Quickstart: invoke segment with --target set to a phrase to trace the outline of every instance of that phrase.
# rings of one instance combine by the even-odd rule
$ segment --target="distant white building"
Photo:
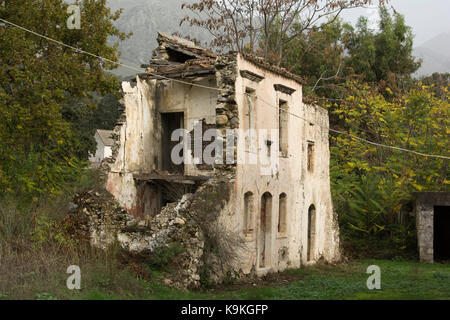
[[[112,155],[112,146],[114,142],[110,135],[114,132],[111,130],[105,130],[97,129],[95,135],[95,139],[97,144],[97,148],[95,154],[90,156],[89,159],[92,163],[99,163],[105,158],[111,157]]]

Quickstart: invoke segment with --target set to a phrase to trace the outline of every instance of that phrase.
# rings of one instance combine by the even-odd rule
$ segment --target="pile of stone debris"
[[[205,228],[193,215],[198,214],[200,209],[204,207],[216,217],[221,208],[217,208],[217,198],[210,204],[204,202],[204,192],[210,192],[215,188],[223,188],[230,182],[212,179],[200,187],[195,194],[186,194],[177,202],[169,203],[155,216],[140,220],[129,215],[114,199],[106,190],[93,190],[77,194],[74,198],[69,216],[71,228],[70,232],[76,237],[90,242],[92,246],[104,249],[116,242],[131,255],[150,255],[157,250],[175,243],[183,249],[176,257],[178,270],[169,275],[167,283],[177,288],[194,288],[200,286],[200,275],[205,259]]]

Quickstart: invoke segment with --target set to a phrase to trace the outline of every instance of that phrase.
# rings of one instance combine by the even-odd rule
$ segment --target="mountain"
[[[119,44],[119,49],[122,54],[120,61],[125,64],[134,68],[140,69],[140,65],[147,62],[151,57],[152,51],[157,45],[156,39],[157,31],[161,31],[170,34],[174,32],[178,32],[182,35],[188,35],[199,40],[203,43],[211,39],[207,31],[191,27],[187,24],[180,26],[179,24],[182,19],[189,12],[181,9],[182,2],[191,2],[194,0],[108,0],[107,2],[110,7],[115,10],[123,8],[124,10],[116,25],[123,32],[133,32],[133,36]],[[420,77],[425,75],[429,75],[435,72],[450,72],[450,31],[442,33],[423,44],[415,48],[413,54],[418,58],[423,60],[422,67],[417,71],[416,76]],[[139,71],[120,67],[112,71],[117,75],[123,77],[134,75]]]
[[[417,72],[416,76],[423,76],[430,75],[435,72],[445,73],[446,72],[450,72],[450,32],[446,32],[440,34],[433,38],[429,40],[420,46],[414,49],[414,54],[417,58],[421,58],[423,61],[422,66]]]
[[[189,12],[181,9],[181,3],[190,1],[172,0],[109,0],[108,5],[115,10],[121,8],[125,9],[116,24],[120,31],[127,32],[133,32],[132,36],[119,44],[119,49],[122,54],[120,62],[138,69],[142,63],[147,63],[151,57],[152,51],[157,46],[156,37],[158,31],[170,34],[174,32],[178,32],[182,35],[188,35],[192,38],[196,38],[203,42],[209,39],[208,32],[197,28],[190,28],[188,24],[181,26],[179,25],[182,18]],[[138,71],[122,67],[113,70],[113,73],[122,76],[132,75],[138,73]]]

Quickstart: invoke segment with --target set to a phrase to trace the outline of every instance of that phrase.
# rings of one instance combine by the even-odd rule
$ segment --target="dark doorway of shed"
[[[176,112],[174,113],[161,113],[162,129],[162,170],[172,173],[184,174],[184,161],[180,164],[175,164],[172,160],[171,155],[173,148],[182,140],[172,141],[172,134],[176,129],[180,129],[184,128],[184,112]],[[181,151],[179,156],[183,157],[183,151]]]
[[[437,261],[450,261],[450,206],[435,206],[434,209],[434,244],[433,242],[434,260]]]

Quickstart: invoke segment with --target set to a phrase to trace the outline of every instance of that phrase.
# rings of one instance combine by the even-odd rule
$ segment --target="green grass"
[[[345,265],[329,266],[325,265],[292,270],[285,273],[303,277],[282,286],[245,287],[237,291],[213,292],[205,293],[203,298],[234,299],[337,299],[443,299],[450,299],[450,264],[424,264],[416,262],[403,262],[384,260],[358,260]],[[367,279],[370,275],[366,273],[367,266],[375,264],[381,268],[381,290],[368,290],[366,286]]]
[[[35,299],[93,299],[97,300],[112,299],[239,299],[331,299],[335,300],[348,299],[450,299],[450,264],[427,264],[410,261],[368,260],[356,260],[349,263],[334,266],[328,265],[321,265],[290,270],[273,277],[268,281],[259,281],[256,285],[239,281],[207,290],[185,291],[172,289],[163,284],[164,276],[158,271],[151,271],[151,280],[140,279],[126,269],[117,272],[105,273],[94,270],[82,278],[82,289],[71,291],[65,288],[65,282],[61,281],[61,287],[47,288],[40,293],[36,294]],[[369,276],[366,272],[367,267],[372,264],[380,266],[381,272],[381,290],[367,290],[366,281]],[[7,299],[14,298],[14,294],[3,293],[0,298]],[[62,274],[61,280],[67,276]]]

